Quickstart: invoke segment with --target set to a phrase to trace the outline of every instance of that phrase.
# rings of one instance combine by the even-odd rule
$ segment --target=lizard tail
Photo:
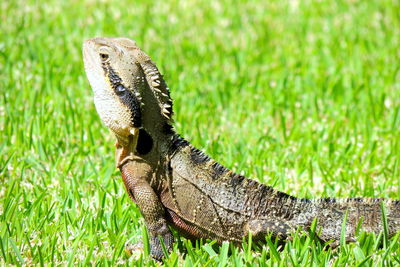
[[[334,240],[333,245],[339,245],[343,223],[346,218],[346,234],[345,232],[346,241],[350,242],[355,241],[355,235],[358,229],[368,232],[378,233],[384,230],[384,224],[387,224],[387,230],[389,237],[393,236],[400,231],[400,201],[380,198],[360,198],[338,199],[319,199],[312,201],[314,205],[314,209],[310,214],[310,219],[317,218],[318,224],[320,231],[319,237],[324,241]],[[385,216],[383,216],[382,210],[385,212]]]

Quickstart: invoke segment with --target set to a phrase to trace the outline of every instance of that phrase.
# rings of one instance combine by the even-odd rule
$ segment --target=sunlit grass
[[[302,197],[352,197],[356,196],[400,198],[400,4],[396,1],[270,1],[242,1],[234,5],[228,1],[213,3],[198,1],[134,1],[71,2],[51,0],[41,4],[35,1],[1,1],[0,6],[0,245],[0,264],[65,264],[69,263],[115,265],[125,263],[156,264],[145,255],[129,258],[125,251],[125,243],[141,241],[144,223],[137,207],[131,204],[114,163],[114,142],[112,134],[101,123],[92,103],[92,93],[82,67],[81,46],[83,40],[96,36],[125,36],[133,39],[152,57],[164,74],[175,102],[175,127],[184,137],[226,166],[289,193]],[[377,236],[360,234],[358,241],[335,250],[327,249],[311,235],[298,232],[283,247],[270,237],[263,249],[244,243],[241,249],[225,243],[221,246],[203,241],[193,244],[180,238],[165,263],[169,265],[223,265],[227,264],[292,265],[400,265],[399,235],[387,241],[383,234]]]

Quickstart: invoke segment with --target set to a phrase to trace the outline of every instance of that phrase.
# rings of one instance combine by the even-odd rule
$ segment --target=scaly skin
[[[105,125],[115,133],[117,140],[116,163],[121,172],[125,186],[130,197],[138,205],[145,220],[150,235],[151,255],[160,260],[163,256],[159,236],[164,242],[167,249],[171,249],[173,238],[168,226],[171,226],[183,235],[191,239],[202,238],[213,239],[219,242],[226,240],[238,243],[251,233],[255,241],[263,241],[266,234],[270,233],[281,238],[285,238],[298,227],[308,230],[315,218],[320,230],[319,238],[324,241],[332,240],[334,245],[338,245],[343,221],[347,212],[346,241],[353,241],[356,229],[360,224],[363,231],[379,233],[382,229],[381,205],[384,204],[387,214],[389,236],[393,235],[400,230],[400,202],[396,200],[372,199],[299,199],[234,173],[208,157],[176,134],[171,125],[172,103],[167,86],[156,66],[146,54],[138,48],[134,42],[126,38],[95,38],[85,42],[83,49],[85,69],[93,90],[96,108]]]

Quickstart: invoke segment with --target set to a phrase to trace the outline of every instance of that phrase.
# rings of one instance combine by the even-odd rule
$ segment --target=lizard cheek
[[[126,136],[130,135],[129,130],[131,126],[131,115],[129,109],[122,104],[114,100],[112,96],[107,96],[105,93],[100,95],[95,95],[95,103],[96,109],[103,123],[115,133],[121,136]]]

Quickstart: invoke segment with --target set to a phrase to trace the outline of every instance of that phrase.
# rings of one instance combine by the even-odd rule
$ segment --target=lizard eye
[[[115,93],[119,96],[123,95],[126,91],[126,88],[121,84],[119,84],[115,89]]]
[[[109,58],[109,55],[104,53],[100,53],[100,57],[103,62],[107,62]]]

